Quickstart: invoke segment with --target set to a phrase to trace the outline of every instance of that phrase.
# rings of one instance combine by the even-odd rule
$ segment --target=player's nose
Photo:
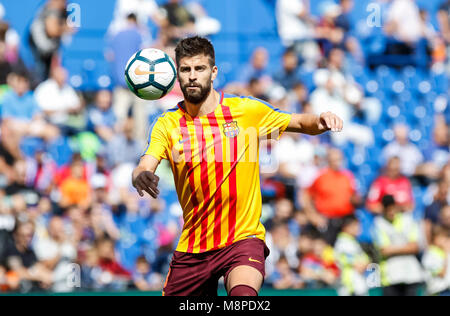
[[[197,78],[197,74],[195,70],[192,70],[189,75],[189,79],[192,81],[195,81]]]

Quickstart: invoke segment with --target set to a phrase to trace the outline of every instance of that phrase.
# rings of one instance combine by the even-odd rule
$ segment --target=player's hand
[[[337,132],[341,132],[343,128],[343,120],[340,118],[335,114],[331,112],[325,112],[320,115],[319,129],[327,131]]]
[[[157,188],[159,181],[159,177],[153,173],[149,171],[144,171],[140,173],[139,173],[137,177],[133,180],[133,185],[136,189],[140,196],[142,197],[144,196],[144,192],[146,192],[152,197],[156,199],[160,192],[158,188]]]

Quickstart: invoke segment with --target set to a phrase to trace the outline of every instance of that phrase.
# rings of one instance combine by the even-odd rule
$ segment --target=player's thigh
[[[226,288],[228,292],[235,287],[239,285],[246,285],[251,287],[259,292],[264,280],[263,274],[255,268],[250,266],[244,265],[234,267],[228,275],[227,280]]]
[[[169,271],[167,275],[163,290],[163,296],[213,296],[217,295],[218,279],[212,276],[207,260],[201,260],[190,254],[184,254],[175,252],[171,262]]]
[[[265,259],[269,254],[269,250],[263,241],[255,238],[248,239],[237,242],[233,247],[226,255],[230,260],[227,265],[227,270],[225,274],[225,284],[228,292],[234,287],[238,285],[248,285],[258,291],[262,285],[265,275]]]

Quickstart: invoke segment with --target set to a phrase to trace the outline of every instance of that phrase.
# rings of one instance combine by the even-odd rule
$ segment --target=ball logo
[[[135,69],[134,73],[139,76],[142,75],[150,75],[165,74],[165,72],[159,72],[145,71],[140,69],[140,66],[139,66]]]

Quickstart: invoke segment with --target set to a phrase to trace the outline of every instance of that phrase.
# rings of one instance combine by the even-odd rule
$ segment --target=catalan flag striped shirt
[[[154,121],[149,133],[148,146],[144,154],[154,156],[157,160],[167,159],[171,164],[178,196],[183,211],[184,227],[176,250],[180,252],[199,253],[220,249],[240,240],[253,237],[265,241],[265,230],[260,221],[262,206],[259,172],[259,139],[266,136],[277,140],[288,126],[291,119],[291,114],[277,109],[262,101],[249,97],[240,97],[222,94],[220,103],[214,112],[204,116],[192,117],[185,111],[182,102],[175,108],[167,111]]]

